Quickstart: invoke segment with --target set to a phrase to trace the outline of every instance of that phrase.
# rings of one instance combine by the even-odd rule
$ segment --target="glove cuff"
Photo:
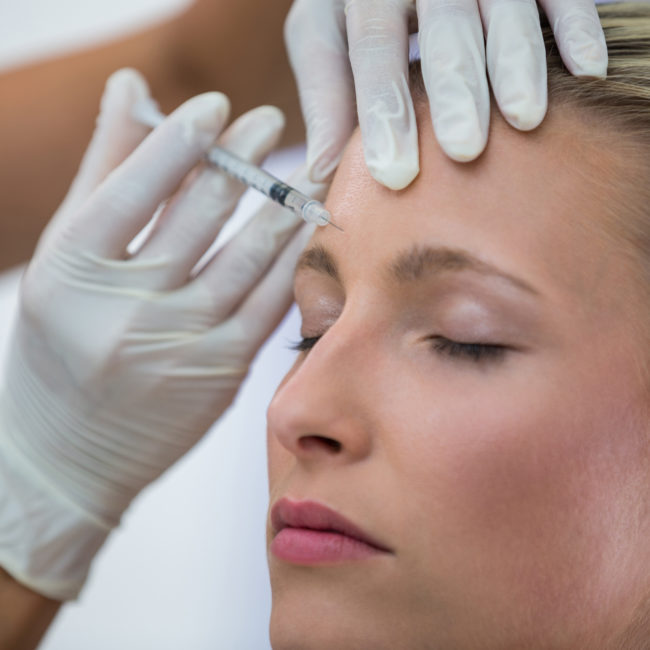
[[[39,472],[34,469],[12,442],[7,429],[9,424],[0,401],[0,566],[17,580],[37,592],[58,600],[69,600],[77,597],[87,577],[92,560],[110,532],[111,528],[92,518],[50,486]]]

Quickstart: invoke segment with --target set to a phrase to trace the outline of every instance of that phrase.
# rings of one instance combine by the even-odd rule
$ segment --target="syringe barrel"
[[[304,217],[303,212],[304,205],[313,200],[261,169],[253,166],[226,150],[216,148],[211,150],[208,155],[208,160],[245,184],[254,188],[263,193],[273,200],[288,208],[292,209],[299,217]]]
[[[219,148],[212,148],[208,153],[207,157],[209,161],[243,183],[269,196],[270,196],[273,185],[278,182],[274,177],[263,170],[248,163],[229,151]]]
[[[223,169],[242,182],[260,191],[282,205],[293,210],[295,214],[310,223],[316,223],[321,226],[325,225],[329,222],[323,213],[328,214],[317,201],[293,188],[259,168],[253,166],[226,150],[216,148],[211,150],[208,155],[210,162]]]

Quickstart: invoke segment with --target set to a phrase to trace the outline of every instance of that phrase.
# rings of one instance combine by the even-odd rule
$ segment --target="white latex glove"
[[[529,130],[539,125],[547,110],[546,58],[536,0],[322,0],[295,0],[285,25],[285,39],[296,78],[307,129],[308,164],[312,180],[321,181],[331,177],[355,124],[355,95],[367,166],[375,179],[392,189],[403,189],[416,177],[419,170],[417,128],[408,85],[408,31],[417,20],[422,68],[436,136],[445,152],[456,161],[471,161],[480,155],[487,142],[490,104],[486,67],[500,109],[507,121],[518,129]],[[565,65],[575,76],[606,77],[608,57],[605,40],[593,0],[540,0],[539,4],[547,14]]]
[[[38,592],[61,600],[75,597],[83,584],[93,556],[134,496],[188,450],[231,403],[258,348],[277,325],[291,303],[293,266],[311,231],[290,212],[269,203],[194,277],[190,271],[213,241],[241,194],[243,186],[198,162],[225,125],[229,109],[227,98],[215,92],[190,99],[140,144],[147,132],[129,119],[132,103],[148,95],[144,80],[131,70],[116,72],[107,85],[97,129],[70,193],[45,233],[24,278],[0,404],[0,566]],[[284,117],[276,108],[260,107],[239,118],[220,136],[219,143],[248,160],[259,164],[278,141]],[[146,243],[132,256],[126,247],[165,199],[167,203]],[[292,180],[310,194],[317,190],[303,175]]]

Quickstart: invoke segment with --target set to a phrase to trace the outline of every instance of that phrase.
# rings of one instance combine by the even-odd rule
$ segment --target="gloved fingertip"
[[[522,131],[529,131],[538,127],[545,117],[548,106],[548,93],[546,87],[546,79],[544,75],[541,83],[537,83],[533,80],[519,78],[515,79],[504,79],[501,83],[496,85],[495,93],[501,113],[508,123],[515,128]]]
[[[578,32],[571,35],[567,42],[567,51],[568,55],[566,63],[570,71],[574,76],[603,79],[607,78],[608,58],[607,46],[603,39],[596,38],[591,34],[587,32]]]
[[[445,110],[438,113],[436,109],[436,105],[432,102],[432,119],[437,141],[446,155],[456,162],[469,162],[479,157],[487,145],[490,112],[489,103],[474,100],[470,102],[457,101],[453,107],[447,106]]]
[[[605,80],[607,77],[608,63],[607,62],[603,64],[592,63],[594,64],[582,64],[578,71],[572,73],[577,77]]]
[[[258,119],[263,120],[268,124],[268,128],[272,128],[276,130],[283,129],[286,123],[286,119],[282,110],[272,105],[264,105],[254,109],[254,110],[257,115]]]
[[[475,160],[483,153],[486,145],[486,139],[480,138],[471,138],[465,140],[453,139],[449,140],[439,139],[439,143],[445,154],[454,161],[463,163]]]
[[[253,109],[237,119],[229,128],[226,136],[229,143],[225,148],[232,149],[238,155],[247,159],[262,149],[271,148],[277,144],[285,124],[285,117],[281,110],[273,106],[265,105]]]
[[[230,101],[223,93],[215,92],[208,92],[194,97],[186,102],[173,114],[172,119],[182,125],[184,138],[187,144],[197,143],[204,148],[211,146],[227,121],[230,110]]]
[[[149,91],[148,85],[144,77],[135,69],[126,67],[127,68],[121,68],[110,75],[106,83],[106,88],[109,89],[116,87],[127,86],[132,89],[148,95]]]
[[[128,103],[132,103],[141,99],[148,99],[150,95],[148,84],[142,75],[134,69],[130,68],[123,68],[110,75],[106,83],[100,106],[100,114],[113,111],[118,107]]]
[[[405,188],[416,178],[419,173],[419,161],[417,149],[416,151],[395,159],[384,161],[380,164],[371,158],[366,157],[366,163],[371,174],[375,180],[392,190],[401,190]]]
[[[239,157],[255,164],[261,164],[262,160],[277,146],[280,140],[285,123],[285,117],[281,110],[273,106],[265,105],[254,108],[238,117],[224,132],[217,141],[218,146],[222,147]],[[221,186],[223,179],[222,175],[217,167],[210,167],[207,171],[208,175],[212,177],[217,188]],[[222,200],[221,191],[217,191],[216,195]]]
[[[267,105],[258,107],[251,112],[254,116],[254,126],[258,133],[258,137],[265,140],[273,140],[275,146],[286,124],[285,114],[278,108],[274,106]]]
[[[508,123],[515,128],[521,131],[531,131],[538,127],[543,121],[547,111],[547,102],[539,102],[529,97],[522,97],[517,101],[511,101],[501,106],[501,112]]]

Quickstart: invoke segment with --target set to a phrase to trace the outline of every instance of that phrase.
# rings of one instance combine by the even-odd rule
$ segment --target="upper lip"
[[[390,549],[341,515],[335,511],[314,501],[293,501],[287,498],[282,498],[271,508],[271,523],[274,535],[278,533],[283,529],[289,527],[334,532],[348,536],[385,552],[391,552]]]

